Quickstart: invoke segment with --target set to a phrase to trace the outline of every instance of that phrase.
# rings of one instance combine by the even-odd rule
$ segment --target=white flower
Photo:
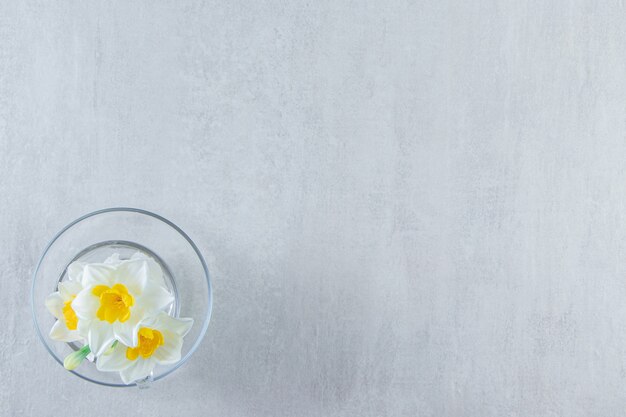
[[[162,270],[154,260],[143,255],[137,254],[129,260],[120,261],[118,256],[112,256],[103,263],[93,263],[84,265],[82,271],[82,282],[83,288],[72,301],[71,306],[78,318],[78,331],[86,336],[91,352],[97,357],[104,353],[116,339],[128,346],[135,347],[138,342],[138,327],[140,322],[147,317],[152,316],[172,302],[173,298],[164,285]]]
[[[51,294],[45,299],[45,304],[49,311],[58,319],[53,326],[50,332],[50,337],[55,340],[66,342],[71,342],[83,340],[85,335],[79,332],[79,320],[72,306],[72,302],[77,295],[83,288],[81,283],[83,264],[75,262],[68,267],[68,280],[59,283],[58,287],[58,291]]]
[[[138,341],[137,347],[130,347],[118,342],[110,354],[99,356],[96,362],[97,369],[101,371],[119,371],[124,384],[128,384],[141,379],[149,375],[157,364],[168,365],[180,361],[183,338],[191,328],[193,320],[189,318],[179,319],[171,317],[162,311],[155,317],[144,320],[137,331]]]

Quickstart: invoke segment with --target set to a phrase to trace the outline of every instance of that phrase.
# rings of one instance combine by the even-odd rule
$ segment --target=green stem
[[[89,345],[86,345],[77,351],[71,353],[65,357],[64,362],[64,367],[69,370],[75,370],[89,354],[91,351]]]

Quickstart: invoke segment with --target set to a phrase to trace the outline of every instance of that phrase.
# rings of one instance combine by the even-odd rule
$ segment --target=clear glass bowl
[[[157,366],[154,370],[151,380],[159,380],[170,374],[187,361],[200,345],[208,327],[212,306],[212,294],[208,268],[199,250],[192,240],[175,224],[156,214],[136,208],[108,208],[89,213],[75,220],[58,232],[46,247],[40,259],[34,274],[31,294],[32,312],[36,330],[42,343],[61,366],[66,355],[79,348],[77,344],[55,341],[48,336],[55,319],[45,307],[45,298],[57,289],[58,283],[67,279],[66,267],[75,260],[87,262],[101,262],[114,253],[119,253],[122,259],[127,258],[140,251],[155,259],[163,270],[166,282],[175,299],[168,312],[173,317],[191,317],[195,321],[189,333],[185,336],[180,361],[168,366]],[[137,384],[124,385],[117,372],[102,372],[97,370],[94,362],[85,361],[71,373],[91,382],[112,387],[129,387]]]

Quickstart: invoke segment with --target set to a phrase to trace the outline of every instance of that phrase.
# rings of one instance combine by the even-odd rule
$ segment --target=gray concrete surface
[[[421,1],[359,2],[334,1],[90,1],[56,2],[3,1],[0,8],[0,416],[122,416],[244,416],[624,416],[626,403],[626,10],[622,1]],[[64,372],[47,354],[34,334],[27,297],[33,268],[48,239],[67,222],[90,210],[117,205],[135,206],[155,211],[179,223],[199,243],[214,277],[215,310],[206,339],[193,360],[147,392],[97,387]]]

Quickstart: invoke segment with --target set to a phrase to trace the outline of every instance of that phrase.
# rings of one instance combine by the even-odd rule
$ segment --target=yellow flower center
[[[131,313],[130,310],[134,303],[134,299],[132,295],[128,293],[127,287],[122,284],[115,284],[112,288],[104,285],[98,285],[93,288],[92,293],[100,299],[100,306],[96,314],[99,319],[112,323],[118,320],[124,322],[129,319]]]
[[[126,351],[126,358],[132,361],[136,360],[140,354],[140,356],[145,359],[149,358],[156,351],[159,346],[163,345],[164,341],[163,337],[160,331],[144,327],[138,331],[139,339],[137,347],[133,348],[128,347]]]
[[[74,311],[71,306],[72,300],[76,297],[73,295],[70,300],[65,302],[62,311],[65,321],[66,325],[69,330],[77,330],[77,325],[78,319]]]

